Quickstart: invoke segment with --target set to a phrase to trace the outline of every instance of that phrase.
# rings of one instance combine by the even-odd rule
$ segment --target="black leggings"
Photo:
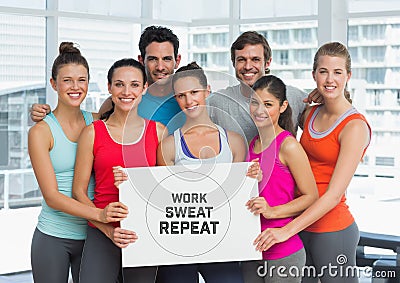
[[[356,271],[356,249],[359,239],[359,231],[355,222],[344,230],[334,232],[316,233],[304,231],[299,233],[304,245],[306,252],[306,266],[313,267],[312,271],[316,270],[316,275],[311,272],[306,272],[303,277],[302,283],[317,283],[319,278],[321,283],[353,283],[358,282],[358,275]]]
[[[80,277],[80,283],[110,283],[121,282],[121,272],[123,275],[123,283],[154,283],[157,271],[157,267],[134,267],[122,269],[121,259],[122,261],[121,249],[115,245],[112,241],[96,228],[88,227],[87,238],[85,242],[82,258]]]
[[[33,277],[35,283],[47,283],[60,282],[58,283],[68,282],[69,272],[70,266],[71,268],[72,277],[74,283],[79,283],[79,270],[81,261],[81,257],[84,244],[84,240],[77,240],[67,239],[50,236],[41,232],[36,228],[32,239],[31,250],[31,261]]]

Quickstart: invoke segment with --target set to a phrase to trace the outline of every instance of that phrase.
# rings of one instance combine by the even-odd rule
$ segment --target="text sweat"
[[[167,206],[165,209],[165,217],[170,219],[173,218],[180,220],[160,221],[160,234],[216,234],[219,221],[211,220],[213,206],[208,205],[207,200],[207,193],[172,193],[171,195],[173,203],[177,205],[173,206]]]

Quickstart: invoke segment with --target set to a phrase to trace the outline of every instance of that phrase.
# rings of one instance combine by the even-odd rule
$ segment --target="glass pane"
[[[95,14],[114,16],[135,17],[141,17],[141,0],[83,0],[71,0],[67,1],[59,1],[59,11],[77,12]]]
[[[267,40],[272,50],[272,54],[271,73],[280,76],[284,81],[297,80],[292,82],[298,87],[307,90],[313,88],[311,72],[313,57],[318,45],[317,38],[317,21],[306,21],[304,22],[286,22],[272,23],[268,24],[264,23],[248,25],[242,25],[240,28],[241,32],[248,30],[255,30],[262,34]],[[304,79],[305,79],[310,80],[307,84]]]
[[[388,11],[399,10],[400,8],[400,2],[397,0],[383,0],[385,1],[379,0],[349,0],[349,12],[369,12],[384,11]]]
[[[191,28],[189,32],[189,42],[191,42],[189,52],[189,56],[192,60],[197,61],[199,65],[213,71],[222,70],[227,72],[230,64],[230,52],[229,31],[228,26],[212,26],[208,27],[203,27]]]
[[[173,0],[155,0],[153,5],[154,9],[154,18],[157,19],[169,20],[182,21],[190,21],[196,19],[219,18],[229,18],[229,8],[230,0],[221,0],[217,1],[213,0],[191,1]]]
[[[359,111],[365,115],[372,128],[372,140],[365,157],[369,162],[360,164],[357,171],[360,175],[369,176],[364,182],[360,177],[353,180],[348,192],[348,199],[357,220],[360,229],[369,232],[400,235],[399,230],[389,221],[385,221],[388,215],[393,215],[399,213],[399,196],[398,165],[400,158],[398,151],[394,150],[400,142],[400,88],[398,84],[400,80],[400,17],[395,18],[370,18],[366,19],[356,18],[349,20],[349,39],[348,43],[353,63],[352,67],[353,73],[349,85],[353,95],[353,102]],[[395,6],[395,1],[354,1],[349,2],[353,5],[363,4],[358,8],[378,10],[384,7],[388,2]],[[374,2],[379,2],[379,6],[374,6]],[[369,212],[374,210],[374,216]]]
[[[78,19],[61,18],[59,24],[59,43],[63,41],[71,41],[78,44],[83,55],[88,61],[90,69],[90,76],[91,76],[88,95],[81,107],[87,110],[97,112],[103,100],[109,96],[107,89],[107,82],[106,78],[108,70],[114,61],[127,57],[132,57],[136,59],[139,53],[138,48],[138,42],[140,35],[140,25],[134,24],[94,20]]]
[[[268,1],[262,0],[241,0],[240,7],[240,18],[244,19],[257,18],[277,17],[288,16],[300,16],[317,15],[318,9],[318,0],[300,0],[296,1],[288,0],[272,0]]]
[[[0,0],[0,6],[12,7],[25,8],[41,9],[45,9],[46,7],[46,0],[32,0],[28,1],[24,0]]]
[[[31,182],[29,186],[24,182],[33,177],[27,149],[27,133],[32,123],[29,117],[29,109],[32,103],[45,102],[45,19],[41,17],[20,16],[5,14],[0,14],[0,133],[0,207],[4,206],[5,197],[13,200],[13,204],[18,205],[28,201],[30,197],[39,195],[39,190],[36,184]],[[6,188],[9,193],[5,195]],[[11,171],[2,171],[6,169]]]

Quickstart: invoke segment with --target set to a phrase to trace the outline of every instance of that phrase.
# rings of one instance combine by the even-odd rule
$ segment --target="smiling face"
[[[183,77],[175,81],[174,85],[174,89],[175,97],[180,107],[183,111],[188,117],[196,117],[201,114],[205,110],[206,100],[210,92],[210,86],[205,87],[201,85],[198,78],[194,77]]]
[[[344,98],[344,91],[347,83],[351,76],[351,73],[347,72],[346,67],[346,62],[345,58],[335,56],[323,55],[318,58],[316,69],[313,73],[313,77],[316,82],[318,91],[320,92],[325,99],[331,99],[343,96]]]
[[[266,88],[262,89],[258,89],[252,96],[250,102],[250,113],[253,120],[257,127],[258,128],[268,127],[272,125],[275,127],[277,127],[280,114],[286,110],[288,103],[285,99],[281,106],[279,99],[272,94],[268,92]]]
[[[137,68],[130,66],[123,66],[115,69],[112,76],[111,84],[108,84],[108,88],[109,92],[112,96],[112,100],[115,105],[115,110],[119,109],[123,111],[129,111],[140,103],[143,91],[145,90],[146,85],[143,84],[143,76],[141,71]]]
[[[266,63],[264,56],[264,50],[261,44],[252,45],[248,44],[241,50],[235,50],[235,61],[234,66],[235,70],[236,78],[247,84],[250,88],[261,76],[265,75],[265,69],[270,66],[271,58]]]
[[[146,47],[146,51],[145,58],[139,56],[139,60],[145,67],[146,73],[148,80],[148,84],[150,85],[173,74],[175,69],[177,68],[180,62],[180,54],[175,59],[174,52],[174,48],[172,43],[168,41],[164,42],[152,42]]]
[[[80,105],[86,96],[88,89],[88,84],[89,82],[87,69],[83,65],[75,64],[66,64],[58,69],[56,80],[55,81],[52,77],[50,81],[53,88],[58,94],[59,99],[59,103],[63,103],[70,106],[80,106]]]

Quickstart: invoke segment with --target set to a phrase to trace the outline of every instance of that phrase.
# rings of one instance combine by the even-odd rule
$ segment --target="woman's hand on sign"
[[[287,232],[284,227],[281,228],[268,228],[261,232],[259,236],[257,237],[253,243],[256,247],[257,252],[258,251],[265,251],[269,249],[272,246],[277,243],[280,243],[286,241],[289,237]]]
[[[120,202],[112,202],[107,205],[101,212],[101,222],[105,223],[114,222],[118,222],[126,218],[128,214],[128,207],[122,203]]]
[[[115,166],[113,167],[114,181],[114,185],[118,188],[120,184],[129,179],[126,173],[123,169],[123,167],[119,166]]]
[[[271,219],[276,218],[274,214],[274,208],[270,206],[264,197],[257,197],[250,199],[246,204],[247,208],[255,215],[259,215],[261,214],[264,218],[269,219]]]
[[[135,232],[129,230],[123,229],[119,227],[115,227],[113,230],[113,233],[112,233],[110,238],[116,246],[120,248],[124,248],[128,246],[130,243],[134,243],[138,238]]]
[[[246,176],[257,179],[258,183],[259,182],[262,180],[263,174],[262,176],[262,171],[260,167],[259,160],[259,158],[257,158],[252,160],[253,164],[250,165],[247,172]]]

